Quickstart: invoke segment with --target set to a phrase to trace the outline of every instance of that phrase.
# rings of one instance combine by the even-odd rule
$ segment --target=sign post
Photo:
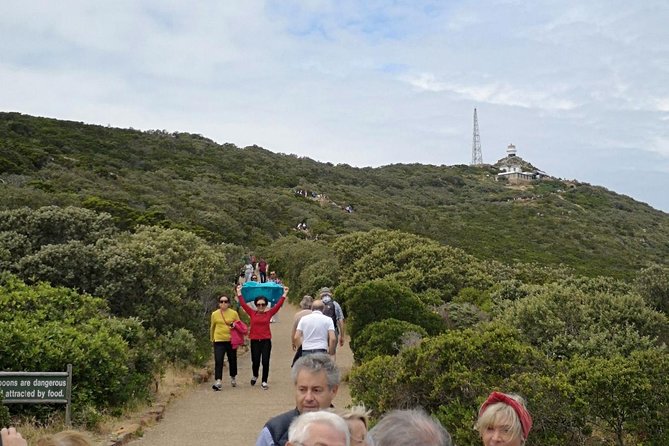
[[[72,379],[72,365],[68,363],[66,372],[0,372],[0,389],[3,393],[3,397],[2,401],[4,404],[19,403],[35,403],[39,404],[50,403],[55,403],[66,404],[66,413],[65,422],[68,427],[71,423],[71,401]]]

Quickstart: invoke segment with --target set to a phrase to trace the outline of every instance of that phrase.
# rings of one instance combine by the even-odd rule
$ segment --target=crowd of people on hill
[[[333,446],[452,446],[451,436],[438,420],[419,409],[394,410],[385,414],[373,428],[369,429],[369,412],[361,405],[342,410],[334,409],[333,402],[340,385],[340,373],[331,356],[322,352],[303,356],[294,363],[292,370],[292,378],[295,389],[295,408],[274,417],[266,422],[256,440],[256,446],[303,446],[310,445]],[[521,446],[525,444],[532,425],[532,419],[520,396],[493,391],[479,409],[476,427],[480,435],[483,446]]]
[[[291,333],[292,348],[295,352],[291,366],[291,376],[295,390],[295,407],[268,420],[258,435],[255,446],[452,446],[450,435],[438,421],[420,409],[394,410],[384,415],[373,428],[369,429],[369,412],[362,406],[334,410],[333,401],[337,394],[341,378],[336,362],[337,345],[344,346],[345,320],[341,306],[336,302],[330,288],[324,287],[319,290],[317,299],[305,294],[300,303],[300,310],[294,315]],[[262,390],[268,389],[272,341],[271,322],[285,303],[290,288],[282,286],[282,294],[272,306],[268,297],[261,294],[249,301],[243,295],[243,283],[257,281],[257,274],[264,276],[268,265],[263,258],[256,262],[255,256],[250,256],[243,268],[234,290],[234,300],[223,294],[218,299],[218,308],[211,313],[210,336],[214,353],[214,391],[221,391],[224,360],[227,356],[231,388],[237,386],[237,348],[247,335],[250,341],[252,372],[249,383],[254,387],[260,378]],[[517,395],[492,392],[480,407],[476,424],[483,446],[524,446],[532,425],[532,419],[522,398]],[[90,440],[73,430],[39,440],[38,446],[90,446]],[[27,441],[11,426],[0,431],[1,446],[27,446]],[[249,327],[242,320],[232,304],[236,302],[249,317]],[[271,271],[265,282],[282,283],[275,271]]]
[[[334,409],[333,402],[340,384],[340,372],[330,356],[321,353],[301,357],[292,368],[292,378],[295,389],[295,408],[274,417],[266,422],[256,440],[257,446],[453,446],[451,436],[438,420],[419,409],[400,409],[391,411],[382,416],[373,428],[369,430],[369,412],[361,405],[342,410]],[[480,407],[476,424],[483,446],[524,446],[532,426],[532,419],[522,398],[517,395],[498,392],[492,392]],[[69,430],[40,438],[36,446],[92,446],[92,442],[86,434]],[[13,427],[0,429],[0,446],[29,446],[25,438]]]
[[[246,282],[253,281],[262,283],[266,283],[268,279],[267,271],[269,266],[266,260],[263,258],[256,259],[255,255],[251,254],[246,256],[238,276],[235,279],[235,286],[240,285]]]
[[[452,446],[450,435],[438,421],[420,409],[392,411],[384,415],[373,428],[369,430],[369,412],[361,405],[342,410],[334,409],[333,402],[339,388],[340,376],[336,363],[337,346],[343,346],[345,337],[345,320],[343,311],[329,287],[322,287],[315,298],[310,295],[302,296],[299,311],[294,315],[291,336],[292,347],[295,352],[292,362],[292,378],[295,389],[295,408],[271,418],[263,427],[256,441],[256,446],[302,446],[315,444],[329,446],[407,446]],[[484,446],[524,446],[532,424],[532,420],[523,400],[518,396],[493,391],[480,408],[476,426]],[[242,285],[238,283],[235,292],[237,300],[250,319],[250,328],[252,373],[251,385],[256,385],[262,365],[261,387],[267,390],[272,339],[270,321],[284,304],[288,291],[286,286],[280,299],[270,308],[268,299],[263,296],[256,297],[252,303],[246,301],[242,292]],[[280,283],[275,271],[271,271],[268,281]],[[212,313],[212,324],[221,319]],[[231,362],[230,373],[234,386],[233,366]],[[237,313],[231,314],[228,319],[239,318]],[[249,276],[250,281],[255,281],[253,270]],[[216,384],[221,373],[216,371]],[[221,302],[224,309],[228,302]],[[250,266],[256,268],[251,259]],[[223,295],[222,300],[230,300]]]

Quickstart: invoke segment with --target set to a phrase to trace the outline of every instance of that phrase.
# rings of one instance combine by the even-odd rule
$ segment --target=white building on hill
[[[507,156],[498,161],[495,165],[500,171],[497,175],[497,180],[504,179],[513,184],[528,182],[540,179],[547,176],[544,172],[536,168],[517,155],[516,145],[512,144],[509,144],[506,150]]]

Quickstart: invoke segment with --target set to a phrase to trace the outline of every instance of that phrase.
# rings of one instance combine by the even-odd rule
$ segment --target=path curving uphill
[[[180,446],[191,444],[203,446],[254,445],[258,434],[267,420],[273,416],[295,407],[294,387],[290,375],[293,354],[290,338],[293,316],[297,310],[295,306],[287,304],[279,312],[279,322],[271,324],[272,334],[272,347],[269,382],[269,390],[263,390],[258,383],[255,387],[250,385],[251,371],[250,357],[248,353],[238,356],[238,366],[237,387],[231,388],[228,375],[227,360],[223,374],[223,388],[219,393],[211,389],[212,381],[201,384],[169,404],[161,421],[145,431],[143,437],[129,442],[130,446]],[[352,365],[352,354],[347,341],[343,347],[338,347],[337,362],[343,377],[347,375]],[[344,407],[352,403],[347,383],[343,382],[333,403],[338,407]]]

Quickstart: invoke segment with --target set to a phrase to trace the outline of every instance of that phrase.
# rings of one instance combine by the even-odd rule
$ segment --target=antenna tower
[[[473,124],[473,133],[472,154],[472,158],[471,165],[477,166],[483,164],[482,154],[481,147],[479,129],[478,121],[477,116],[477,111],[475,107],[474,111]]]

